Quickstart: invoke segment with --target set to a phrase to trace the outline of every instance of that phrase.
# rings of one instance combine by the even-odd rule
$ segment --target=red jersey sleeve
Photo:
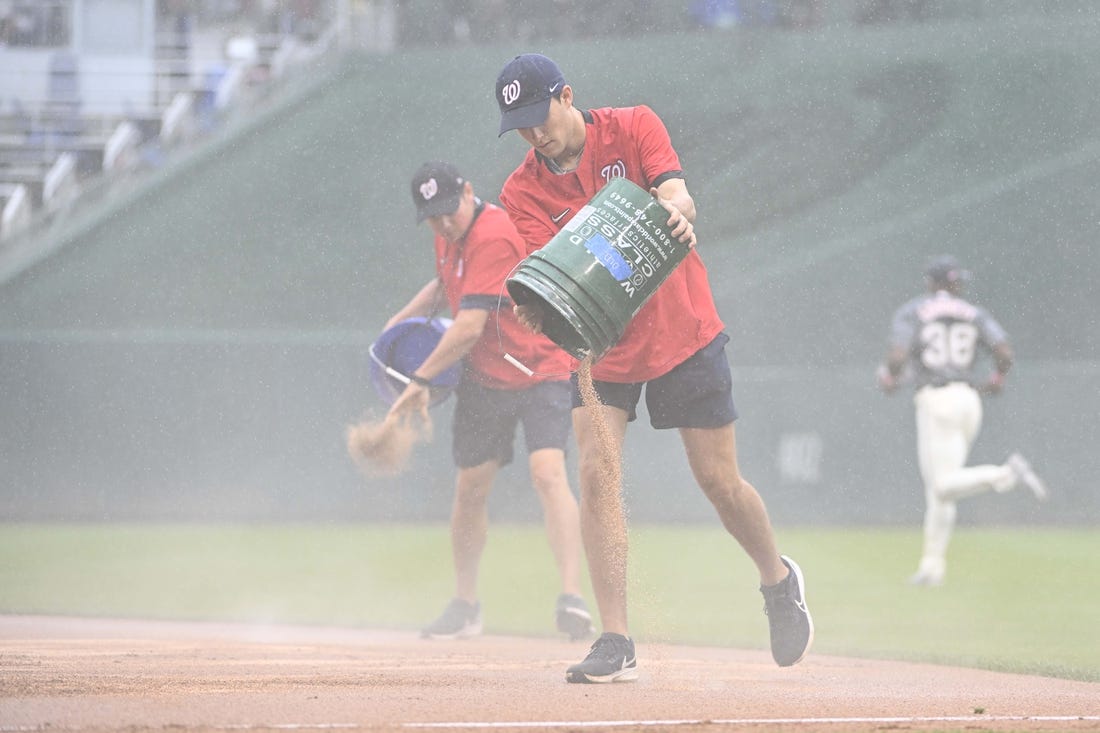
[[[658,178],[670,173],[682,175],[681,165],[678,155],[673,147],[666,127],[653,110],[644,105],[635,107],[631,127],[631,137],[636,141],[646,185],[651,186]]]

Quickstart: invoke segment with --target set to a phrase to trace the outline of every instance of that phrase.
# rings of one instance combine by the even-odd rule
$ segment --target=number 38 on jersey
[[[976,354],[976,346],[979,334],[977,327],[972,322],[949,320],[945,319],[929,322],[923,325],[920,332],[920,341],[921,347],[920,360],[927,369],[934,371],[946,368],[967,369],[973,364]]]

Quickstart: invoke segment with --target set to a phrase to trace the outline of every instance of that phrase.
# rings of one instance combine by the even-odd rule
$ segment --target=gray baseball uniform
[[[986,310],[944,290],[922,294],[907,302],[896,311],[892,322],[891,341],[893,345],[908,349],[916,387],[943,386],[956,381],[977,386],[974,369],[980,347],[990,348],[1007,340],[1007,335],[1002,327]]]
[[[986,310],[946,290],[937,290],[917,297],[902,305],[894,314],[890,339],[893,349],[906,351],[915,389],[918,458],[926,496],[923,551],[918,571],[911,581],[916,584],[939,585],[945,575],[946,553],[956,520],[956,502],[960,499],[988,491],[1006,491],[1015,487],[1020,477],[1010,461],[1000,465],[965,466],[968,456],[981,427],[982,405],[975,368],[980,353],[1007,341],[1005,330]]]

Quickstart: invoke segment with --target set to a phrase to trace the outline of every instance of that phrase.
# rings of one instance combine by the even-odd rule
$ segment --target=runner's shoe
[[[769,620],[772,655],[776,663],[782,667],[794,665],[801,661],[811,646],[814,634],[813,622],[805,601],[805,587],[802,573],[798,565],[787,556],[781,556],[782,562],[791,570],[784,580],[773,586],[760,586],[765,600],[765,612]]]
[[[935,572],[922,570],[917,572],[909,578],[908,583],[913,586],[936,587],[943,585],[944,574]]]
[[[1049,493],[1045,484],[1036,474],[1027,460],[1020,453],[1013,453],[1008,458],[1006,462],[1016,475],[1017,483],[1027,486],[1032,492],[1038,501],[1046,501]]]
[[[556,624],[558,630],[569,635],[570,639],[575,641],[591,636],[595,631],[591,615],[582,597],[572,594],[562,593],[557,599],[555,612]]]
[[[453,598],[438,618],[422,630],[421,637],[427,639],[454,639],[467,638],[479,635],[482,631],[482,620],[479,603],[470,603],[461,599]]]
[[[638,675],[634,642],[629,638],[619,634],[604,632],[593,644],[588,655],[583,661],[568,668],[566,675],[567,683],[602,683],[637,680]]]

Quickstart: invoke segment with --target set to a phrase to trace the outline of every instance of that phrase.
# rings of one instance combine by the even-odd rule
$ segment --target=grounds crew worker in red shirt
[[[555,610],[557,627],[575,640],[593,633],[591,617],[580,594],[581,544],[577,502],[568,483],[564,458],[570,423],[569,358],[545,337],[533,334],[518,322],[503,288],[504,280],[525,255],[524,245],[502,208],[476,198],[471,184],[449,162],[424,163],[411,180],[418,223],[427,220],[433,231],[437,275],[385,324],[387,328],[409,317],[434,316],[446,299],[454,320],[392,407],[391,414],[424,409],[428,402],[430,380],[465,358],[463,375],[456,391],[453,431],[453,454],[458,473],[450,523],[457,592],[440,617],[421,631],[425,638],[459,638],[479,634],[483,624],[477,593],[478,566],[488,533],[487,499],[499,468],[512,460],[516,425],[522,421],[531,476],[543,509],[549,541],[562,580]],[[541,376],[528,376],[504,359],[505,352]]]
[[[679,430],[695,478],[724,523],[758,568],[770,627],[772,655],[780,666],[794,665],[804,657],[813,639],[812,621],[805,604],[803,573],[795,562],[778,553],[770,521],[760,496],[738,470],[730,369],[723,349],[728,339],[714,303],[703,262],[694,248],[628,325],[620,342],[591,367],[603,418],[613,437],[613,455],[605,458],[595,437],[593,417],[582,403],[574,376],[573,423],[579,447],[582,534],[604,633],[596,640],[587,658],[567,669],[568,682],[606,682],[637,679],[635,647],[628,634],[626,588],[627,536],[620,485],[603,485],[600,461],[619,460],[626,429],[644,389],[653,428]],[[668,225],[680,242],[695,247],[695,207],[665,126],[653,111],[646,106],[582,110],[574,107],[573,90],[554,61],[540,54],[523,54],[510,61],[497,76],[496,97],[501,114],[500,135],[514,129],[531,147],[521,165],[505,180],[500,199],[531,253],[546,244],[611,178],[621,176],[650,191],[669,212]],[[541,321],[536,305],[516,309],[523,322],[538,331]]]

